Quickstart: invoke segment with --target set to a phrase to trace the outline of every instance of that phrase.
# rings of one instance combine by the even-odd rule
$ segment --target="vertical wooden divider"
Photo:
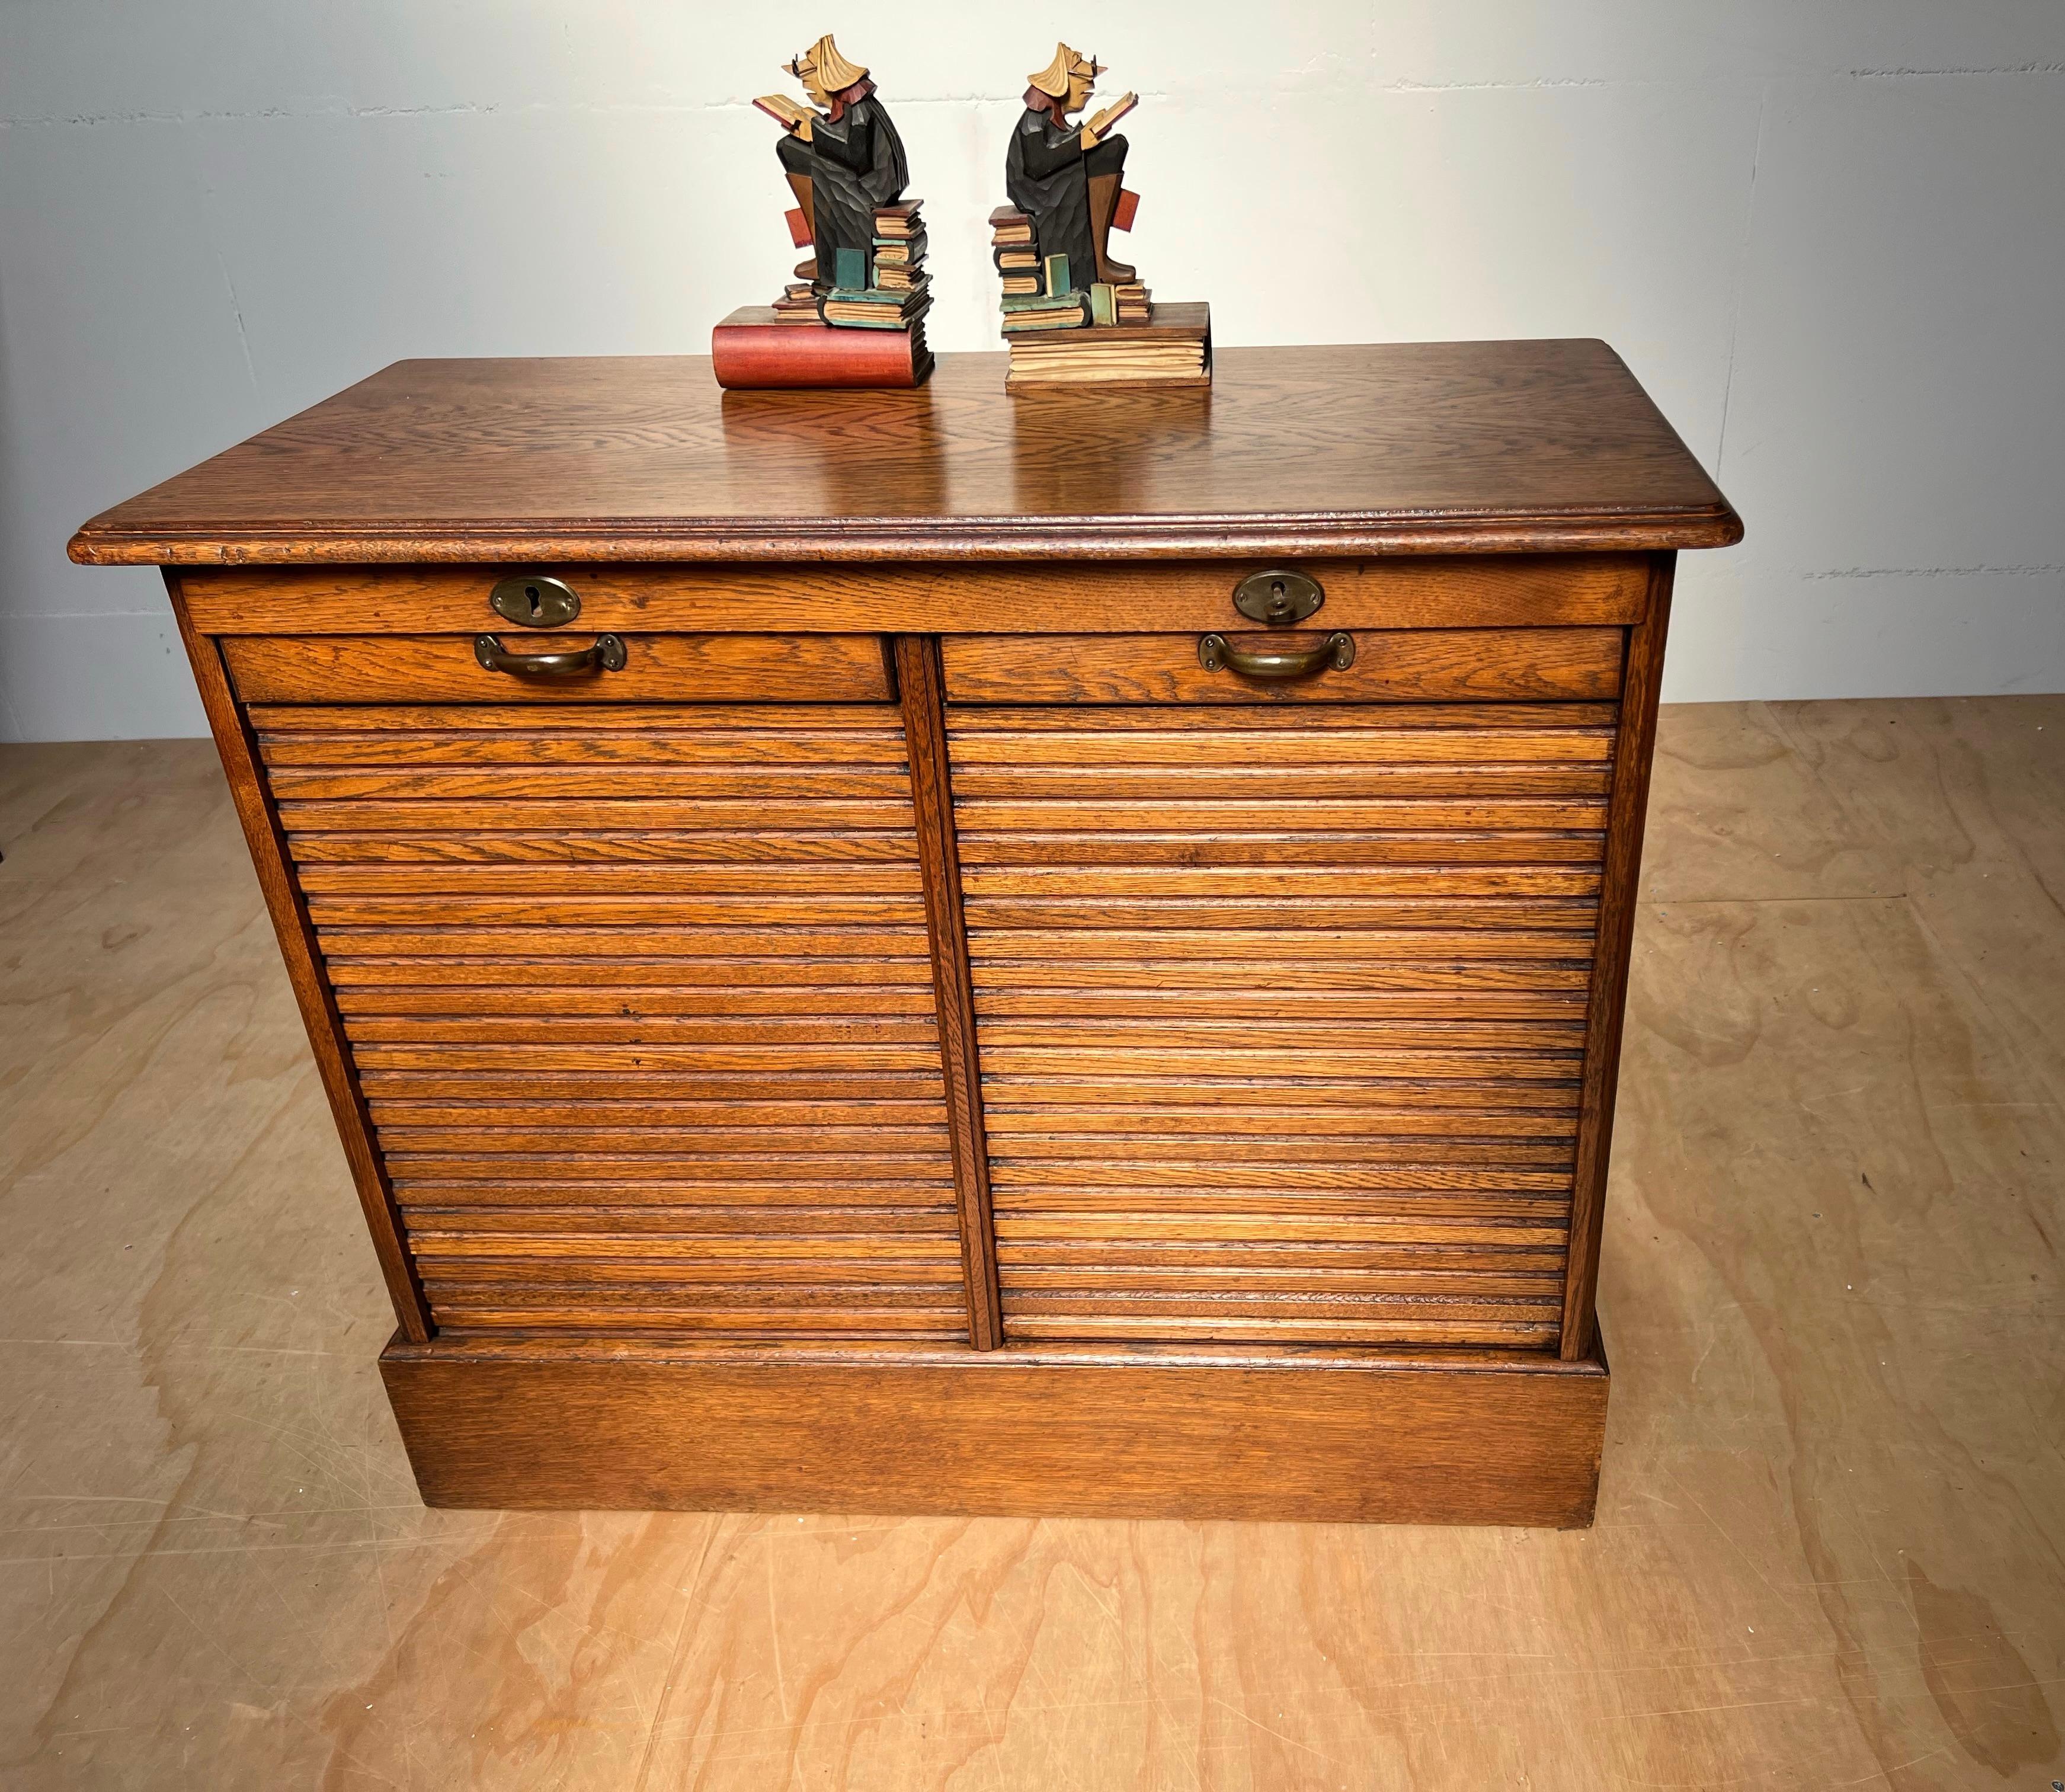
[[[895,665],[906,734],[933,968],[972,1343],[977,1349],[996,1349],[1004,1341],[971,976],[952,807],[940,652],[936,637],[906,635],[895,638]]]
[[[315,933],[289,863],[275,806],[261,771],[254,736],[230,686],[216,641],[192,629],[176,575],[168,569],[163,575],[273,923],[403,1337],[413,1343],[427,1342],[435,1333],[430,1309],[405,1243],[404,1226],[366,1110],[351,1072],[342,1022],[321,967]]]
[[[1675,568],[1675,552],[1651,555],[1647,604],[1643,621],[1630,629],[1614,758],[1604,871],[1586,1017],[1586,1038],[1560,1343],[1562,1360],[1582,1360],[1594,1351],[1598,1272],[1631,949],[1663,657]]]

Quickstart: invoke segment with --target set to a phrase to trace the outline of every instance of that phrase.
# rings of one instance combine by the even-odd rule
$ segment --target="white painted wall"
[[[86,516],[402,356],[700,352],[717,316],[771,293],[789,262],[770,127],[745,102],[777,84],[774,64],[829,26],[875,74],[905,135],[935,243],[939,348],[992,346],[992,290],[981,233],[1024,79],[1064,34],[1142,92],[1128,177],[1145,201],[1129,253],[1163,293],[1210,297],[1224,344],[1599,334],[1614,342],[1748,519],[1745,546],[1683,562],[1667,694],[1675,700],[2065,689],[2065,6],[2055,0],[1396,0],[1272,8],[1214,0],[1126,6],[702,7],[645,0],[0,0],[0,734],[24,739],[197,734],[203,726],[155,573],[71,568],[63,544]]]

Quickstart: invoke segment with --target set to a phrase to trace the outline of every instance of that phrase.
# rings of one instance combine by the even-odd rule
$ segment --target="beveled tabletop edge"
[[[702,390],[706,357],[550,358],[399,362],[94,517],[75,533],[67,551],[79,564],[205,567],[561,560],[639,563],[1142,560],[1245,555],[1348,556],[1645,551],[1728,546],[1743,537],[1742,521],[1610,345],[1595,340],[1346,345],[1226,351],[1230,405],[1267,403],[1316,374],[1394,384],[1373,417],[1410,419],[1418,383],[1429,393],[1424,434],[1403,437],[1405,449],[1442,472],[1457,380],[1509,430],[1513,396],[1542,383],[1551,423],[1541,440],[1495,439],[1477,459],[1475,489],[1438,499],[1408,463],[1395,500],[1307,480],[1298,465],[1326,448],[1290,431],[1297,453],[1283,460],[1267,433],[1206,427],[1158,465],[1165,473],[1187,452],[1218,472],[1210,505],[1129,506],[1139,468],[1119,461],[1103,490],[1032,491],[966,491],[963,511],[892,488],[881,508],[849,508],[810,454],[821,422],[839,442],[844,404],[880,394],[775,393],[774,447],[790,431],[806,499],[754,515],[651,489],[602,508],[581,501],[599,493],[563,491],[564,512],[521,481],[508,503],[482,501],[505,452],[559,447],[552,407],[526,411],[527,387],[551,390],[577,449],[585,431],[636,422],[655,390],[703,407],[720,396],[727,432],[734,394]],[[930,393],[887,394],[945,407],[1000,405],[1019,430],[1032,419],[1036,471],[1058,411],[1052,396],[1006,398],[1000,354],[943,355]],[[1587,459],[1570,438],[1574,414],[1596,401],[1631,435],[1603,480],[1562,476]],[[461,464],[451,507],[426,490],[419,515],[396,514],[378,501],[416,468],[446,469],[453,442]],[[398,401],[432,417],[419,439],[350,459],[354,434],[388,428]],[[513,411],[539,422],[534,435],[471,441],[467,407],[483,395],[483,415]],[[1065,455],[1081,418],[1097,423],[1102,404],[1086,398],[1055,441]],[[1258,476],[1228,488],[1225,459],[1243,453]],[[952,469],[951,440],[924,469],[934,487]],[[343,478],[322,459],[343,443]]]
[[[1233,554],[1335,556],[1643,551],[1724,548],[1744,538],[1740,518],[1725,504],[1678,512],[1457,515],[1205,518],[1080,516],[1065,518],[868,518],[853,520],[729,518],[710,524],[655,519],[611,525],[457,530],[428,522],[366,531],[317,524],[266,531],[245,523],[191,524],[176,532],[127,530],[92,519],[68,543],[70,559],[85,565],[215,566],[475,562],[535,559],[657,563],[1148,560]]]

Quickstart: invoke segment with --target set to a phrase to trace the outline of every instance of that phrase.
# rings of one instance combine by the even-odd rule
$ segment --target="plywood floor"
[[[1602,1297],[1616,1378],[1598,1524],[1586,1534],[1211,1524],[430,1513],[418,1506],[372,1365],[390,1321],[212,750],[194,742],[0,748],[0,1784],[8,1787],[1042,1788],[2047,1787],[2065,1775],[2065,698],[1667,710],[1637,953]]]

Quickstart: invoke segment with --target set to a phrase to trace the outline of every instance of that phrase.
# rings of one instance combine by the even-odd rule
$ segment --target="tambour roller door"
[[[930,964],[902,721],[891,705],[568,706],[548,715],[511,706],[253,707],[251,721],[418,1269],[440,1328],[714,1335],[965,1338],[967,1323]]]
[[[949,733],[1007,1337],[1549,1346],[1558,1337],[1587,1001],[1614,739],[1614,705],[1497,706],[950,707]]]

